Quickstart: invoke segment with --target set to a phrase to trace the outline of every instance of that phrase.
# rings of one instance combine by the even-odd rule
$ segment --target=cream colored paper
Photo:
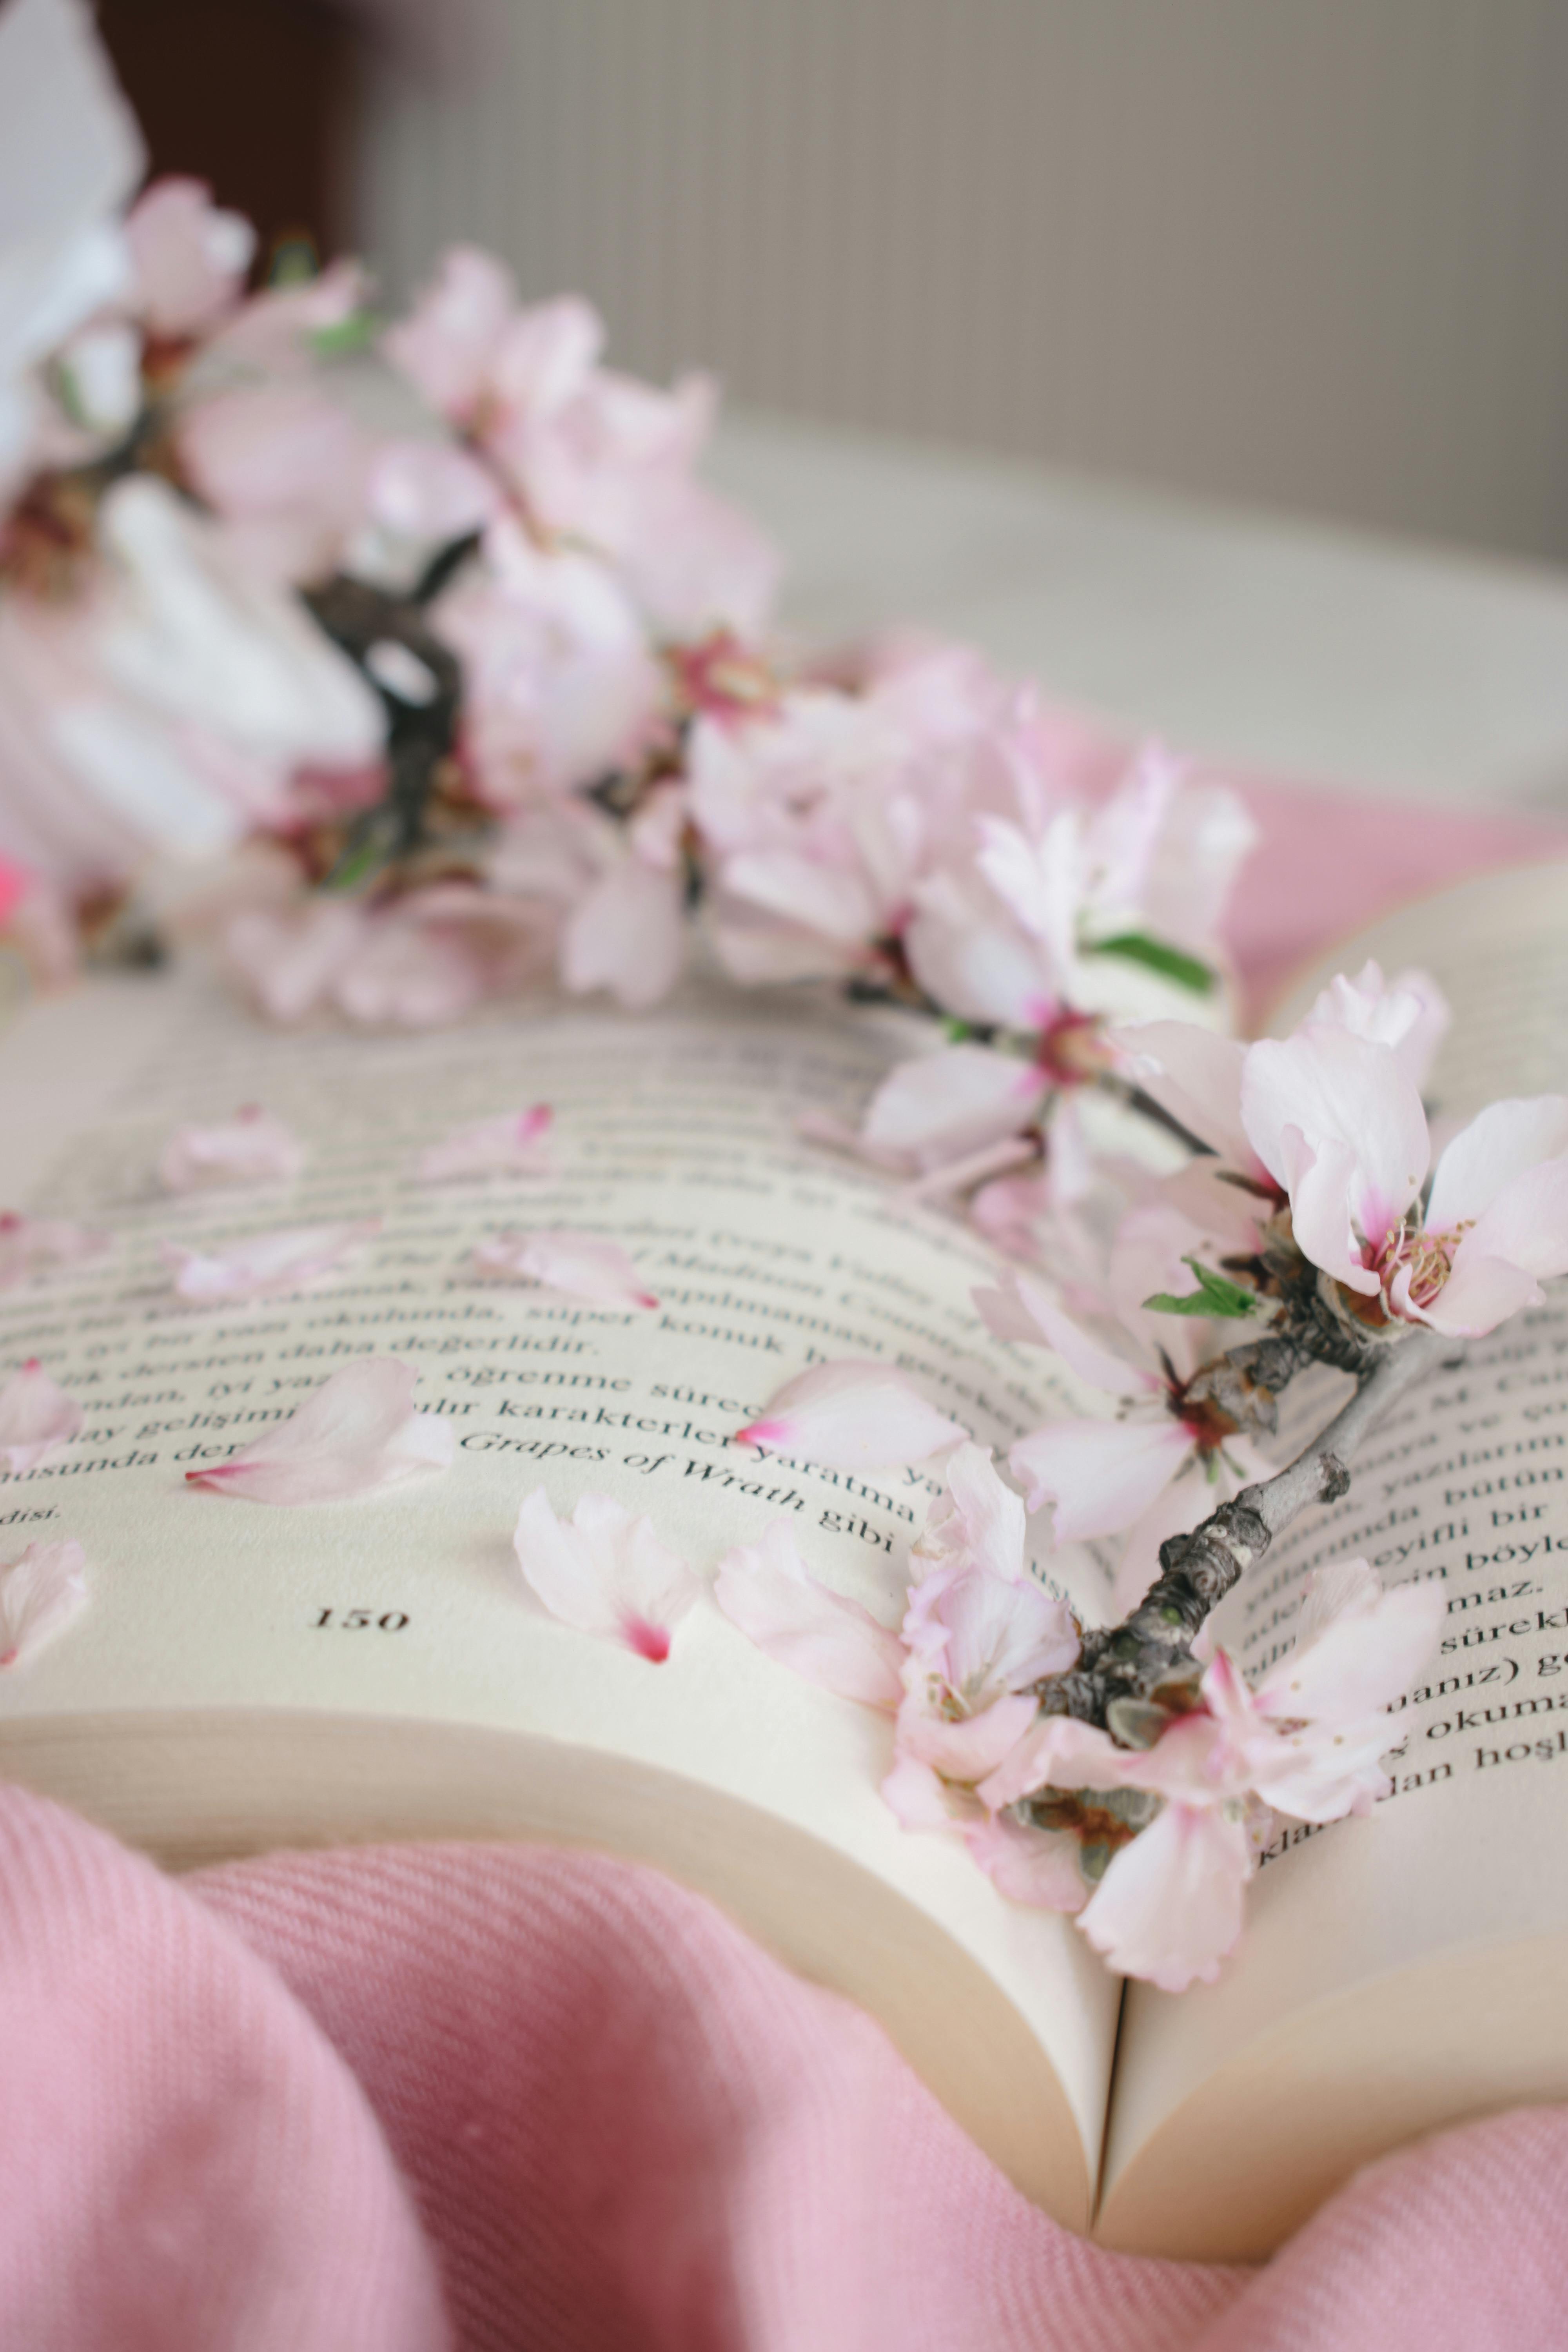
[[[863,1478],[755,1456],[728,1442],[785,1378],[820,1359],[874,1355],[906,1365],[931,1398],[997,1450],[1072,1400],[1037,1353],[1002,1348],[982,1331],[968,1296],[991,1262],[956,1222],[899,1208],[886,1181],[796,1141],[795,1117],[814,1104],[853,1114],[891,1056],[889,1026],[796,1003],[731,1002],[637,1019],[567,1009],[418,1039],[267,1033],[208,990],[161,980],[108,984],[28,1013],[0,1051],[0,1197],[112,1228],[116,1251],[103,1264],[0,1297],[0,1361],[36,1354],[88,1407],[87,1430],[58,1464],[0,1485],[0,1546],[68,1532],[86,1546],[92,1601],[80,1623],[0,1688],[0,1722],[268,1708],[441,1723],[559,1741],[727,1795],[824,1843],[933,1920],[1025,2017],[1062,2081],[1094,2177],[1119,1998],[1068,1924],[1004,1903],[952,1840],[902,1832],[877,1793],[891,1751],[887,1720],[817,1690],[762,1656],[707,1603],[682,1625],[662,1667],[550,1621],[521,1583],[510,1544],[519,1501],[539,1483],[563,1513],[587,1489],[642,1509],[700,1571],[784,1515],[811,1569],[893,1622],[901,1604],[901,1557],[934,1488],[924,1472]],[[369,1353],[397,1354],[421,1370],[421,1403],[451,1415],[459,1450],[451,1471],[363,1502],[283,1510],[186,1489],[184,1474],[269,1426],[337,1365]],[[354,1272],[307,1299],[215,1312],[179,1304],[155,1247],[377,1213],[384,1229]],[[607,1312],[551,1292],[474,1282],[466,1268],[472,1243],[498,1226],[571,1223],[621,1239],[662,1303],[657,1313]],[[311,1164],[295,1187],[167,1197],[153,1169],[175,1124],[222,1118],[258,1100],[310,1141]],[[453,1124],[543,1100],[554,1105],[557,1175],[426,1186],[411,1174],[417,1153]],[[1041,1566],[1098,1615],[1104,1593],[1090,1562],[1059,1558]]]

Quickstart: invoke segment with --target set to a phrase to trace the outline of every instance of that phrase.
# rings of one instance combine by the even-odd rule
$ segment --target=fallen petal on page
[[[180,1193],[206,1184],[246,1183],[291,1180],[300,1172],[307,1154],[299,1139],[283,1122],[255,1105],[238,1110],[232,1120],[209,1127],[184,1126],[169,1139],[159,1162],[159,1178],[167,1190]]]
[[[733,1548],[721,1560],[714,1585],[715,1599],[723,1613],[764,1654],[838,1696],[895,1712],[902,1696],[903,1646],[897,1633],[882,1626],[860,1603],[825,1586],[809,1574],[796,1549],[789,1521],[780,1518],[768,1527],[760,1546]]]
[[[80,1405],[43,1371],[37,1359],[27,1361],[0,1390],[0,1454],[13,1475],[31,1469],[78,1434],[84,1420]]]
[[[963,1427],[939,1413],[903,1374],[877,1361],[846,1360],[814,1367],[783,1385],[759,1419],[735,1433],[736,1442],[750,1443],[829,1468],[874,1470],[912,1465],[966,1438]]]
[[[12,1286],[34,1272],[72,1265],[100,1255],[110,1247],[110,1235],[67,1221],[35,1219],[15,1212],[0,1213],[0,1288]]]
[[[416,1171],[423,1181],[433,1181],[497,1173],[538,1174],[548,1172],[550,1162],[545,1140],[554,1115],[548,1105],[540,1104],[524,1110],[458,1127],[421,1154]]]
[[[47,1544],[32,1543],[16,1561],[0,1568],[0,1668],[10,1667],[32,1654],[64,1628],[79,1614],[88,1601],[81,1544],[69,1538]]]
[[[606,1307],[656,1309],[659,1300],[642,1288],[633,1261],[616,1243],[566,1228],[531,1231],[504,1231],[478,1244],[471,1259],[476,1272],[491,1278],[531,1281]]]
[[[285,1294],[315,1286],[337,1273],[351,1251],[380,1232],[380,1220],[279,1230],[253,1236],[209,1255],[166,1241],[160,1245],[161,1258],[176,1272],[174,1286],[178,1296],[194,1303],[219,1303]]]
[[[683,1559],[658,1541],[648,1517],[637,1517],[605,1496],[584,1495],[568,1522],[558,1518],[542,1487],[525,1498],[519,1515],[513,1543],[523,1579],[552,1614],[580,1630],[617,1640],[651,1663],[661,1663],[669,1655],[673,1629],[698,1599],[701,1583]]]
[[[416,1411],[413,1402],[417,1375],[414,1368],[395,1359],[371,1358],[348,1365],[330,1377],[292,1415],[227,1461],[186,1473],[187,1483],[259,1502],[290,1505],[347,1499],[400,1483],[421,1471],[449,1467],[454,1450],[453,1424],[437,1414]]]

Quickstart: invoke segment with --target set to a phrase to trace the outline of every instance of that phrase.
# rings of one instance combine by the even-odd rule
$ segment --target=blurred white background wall
[[[698,361],[720,371],[732,397],[779,410],[954,441],[1197,492],[1551,557],[1568,557],[1568,6],[1563,0],[423,0],[406,40],[375,68],[358,194],[358,234],[396,294],[422,278],[443,242],[474,237],[510,257],[529,295],[580,288],[606,311],[615,358],[656,375]]]

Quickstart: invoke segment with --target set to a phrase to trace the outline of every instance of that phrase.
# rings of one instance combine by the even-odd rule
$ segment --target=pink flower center
[[[1057,1086],[1068,1087],[1092,1082],[1109,1066],[1110,1058],[1101,1040],[1100,1017],[1069,1010],[1058,1013],[1038,1033],[1034,1060],[1041,1071]]]
[[[1448,1278],[1458,1244],[1475,1222],[1472,1218],[1439,1234],[1405,1223],[1396,1225],[1375,1249],[1368,1244],[1364,1263],[1378,1274],[1384,1296],[1391,1296],[1394,1281],[1403,1272],[1408,1276],[1406,1296],[1411,1306],[1425,1309],[1436,1299]]]

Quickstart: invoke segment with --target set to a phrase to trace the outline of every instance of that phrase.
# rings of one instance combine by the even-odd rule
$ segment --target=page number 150
[[[322,1607],[314,1622],[314,1629],[364,1630],[373,1628],[389,1633],[401,1632],[410,1622],[407,1613],[398,1611],[388,1612],[378,1615],[372,1608],[358,1608],[342,1611]]]

